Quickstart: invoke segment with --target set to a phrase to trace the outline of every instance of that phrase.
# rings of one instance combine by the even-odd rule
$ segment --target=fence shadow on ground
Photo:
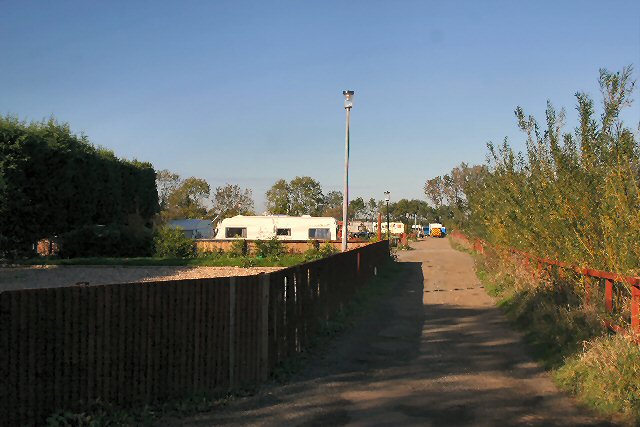
[[[354,327],[313,358],[308,365],[286,385],[265,387],[254,396],[233,400],[222,408],[184,420],[163,420],[163,425],[291,425],[308,426],[357,424],[376,425],[576,425],[575,409],[567,405],[567,400],[552,387],[540,386],[538,379],[545,371],[528,357],[520,335],[512,331],[502,313],[495,307],[473,307],[444,304],[423,304],[423,280],[421,262],[401,263],[402,272],[391,293],[377,304],[374,312],[360,320]],[[592,422],[587,419],[585,425],[611,425],[606,422]]]

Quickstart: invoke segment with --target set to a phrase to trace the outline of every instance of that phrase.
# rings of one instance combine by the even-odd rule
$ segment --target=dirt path
[[[184,420],[165,420],[162,424],[197,426],[223,425],[376,426],[485,426],[530,425],[541,426],[610,425],[590,417],[567,397],[557,391],[547,374],[527,356],[518,334],[511,331],[502,315],[478,283],[471,256],[452,250],[447,239],[430,239],[413,245],[416,250],[399,253],[403,273],[389,298],[382,302],[374,314],[336,341],[331,348],[285,386],[267,386],[257,395],[232,401],[224,408]]]

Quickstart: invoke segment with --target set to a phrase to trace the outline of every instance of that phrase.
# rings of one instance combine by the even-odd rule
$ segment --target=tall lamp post
[[[385,196],[386,206],[387,226],[387,237],[389,241],[390,239],[390,230],[389,211],[390,192],[386,191],[384,192]]]
[[[352,90],[343,90],[344,99],[344,107],[346,111],[346,124],[345,147],[345,168],[344,181],[343,204],[343,217],[342,240],[342,250],[343,252],[347,250],[348,220],[348,178],[349,156],[350,132],[350,111],[353,105],[354,91]]]

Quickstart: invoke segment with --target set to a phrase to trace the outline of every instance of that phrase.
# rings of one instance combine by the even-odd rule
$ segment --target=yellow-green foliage
[[[579,123],[574,133],[562,133],[564,111],[557,113],[549,102],[546,114],[546,129],[542,130],[534,118],[525,115],[521,108],[516,109],[517,123],[527,136],[526,153],[515,153],[506,140],[499,148],[489,144],[489,167],[482,176],[467,182],[464,189],[468,204],[467,231],[494,244],[522,249],[540,256],[567,261],[585,266],[632,275],[640,274],[640,195],[640,150],[634,133],[623,125],[619,118],[620,111],[630,104],[634,83],[631,78],[632,68],[628,66],[616,74],[601,69],[599,80],[603,95],[602,114],[597,120],[593,100],[584,93],[577,93]]]
[[[605,412],[613,412],[621,414],[630,422],[640,425],[640,346],[622,336],[600,337],[586,344],[583,352],[572,357],[556,373],[556,379],[560,385],[576,394],[580,400]]]

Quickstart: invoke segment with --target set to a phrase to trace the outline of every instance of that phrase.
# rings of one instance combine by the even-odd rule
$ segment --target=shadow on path
[[[455,280],[449,284],[444,277],[424,277],[425,267],[421,261],[401,261],[402,272],[390,294],[378,303],[374,311],[358,322],[356,326],[332,342],[329,347],[313,357],[306,367],[284,386],[268,385],[254,396],[236,399],[215,411],[182,420],[169,420],[161,424],[197,426],[223,425],[374,426],[484,426],[533,425],[540,426],[611,425],[586,416],[565,396],[558,392],[545,372],[527,356],[519,336],[511,330],[500,312],[477,286],[462,285]],[[466,303],[447,303],[448,299]],[[430,292],[437,288],[442,292]]]

